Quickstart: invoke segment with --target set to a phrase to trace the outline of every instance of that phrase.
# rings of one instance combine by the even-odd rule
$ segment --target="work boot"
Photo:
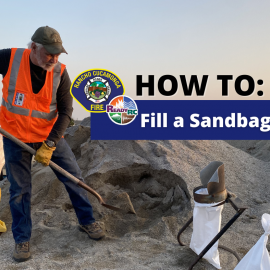
[[[96,222],[93,223],[88,225],[79,225],[79,230],[88,234],[89,238],[93,239],[94,240],[98,240],[102,239],[105,235],[105,234],[100,225]]]
[[[30,257],[31,256],[30,251],[30,247],[29,242],[22,242],[24,243],[15,244],[15,249],[13,253],[13,259],[18,262],[22,262],[28,260]]]

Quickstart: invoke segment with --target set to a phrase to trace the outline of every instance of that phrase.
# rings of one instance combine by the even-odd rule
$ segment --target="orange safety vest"
[[[60,83],[61,76],[66,66],[58,62],[51,72],[47,71],[45,82],[41,90],[37,94],[33,94],[30,70],[30,54],[31,50],[27,49],[22,49],[12,48],[8,71],[3,80],[3,89],[2,104],[0,108],[0,123],[2,128],[25,143],[30,143],[41,142],[47,138],[58,116],[57,109],[57,103],[56,96],[58,87]]]

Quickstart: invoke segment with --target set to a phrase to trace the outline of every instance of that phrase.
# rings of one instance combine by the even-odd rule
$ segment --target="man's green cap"
[[[43,46],[49,53],[54,54],[67,53],[63,46],[62,45],[62,41],[59,33],[54,29],[48,26],[44,26],[46,27],[41,27],[37,29],[31,39],[32,41],[43,45]]]

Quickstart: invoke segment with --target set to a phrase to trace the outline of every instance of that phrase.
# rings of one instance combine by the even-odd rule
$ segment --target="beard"
[[[38,49],[36,57],[38,65],[42,68],[47,71],[51,71],[54,67],[57,64],[45,63],[43,62],[40,55],[40,49]]]

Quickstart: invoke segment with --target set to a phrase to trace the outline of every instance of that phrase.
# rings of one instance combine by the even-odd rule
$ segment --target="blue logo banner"
[[[107,113],[97,114],[91,114],[91,139],[94,140],[262,140],[266,140],[270,138],[270,101],[266,100],[255,101],[217,100],[190,101],[176,100],[163,101],[147,100],[136,100],[138,111],[136,119],[131,123],[127,125],[117,125],[110,120]]]

